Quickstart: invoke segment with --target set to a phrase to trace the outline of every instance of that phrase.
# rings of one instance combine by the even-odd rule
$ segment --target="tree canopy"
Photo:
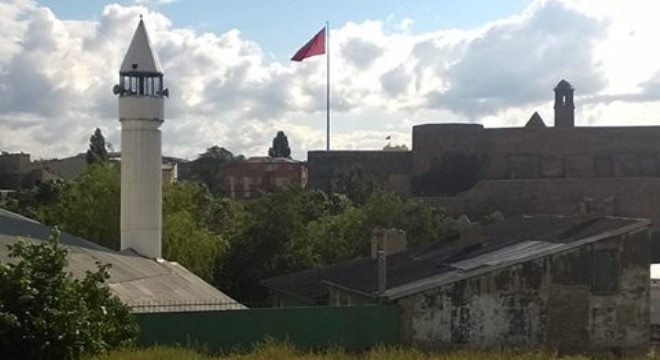
[[[137,335],[137,327],[126,305],[113,295],[105,284],[109,276],[107,271],[110,265],[97,264],[97,271],[89,272],[81,279],[74,278],[72,274],[65,271],[67,264],[67,249],[59,243],[59,234],[55,230],[45,242],[34,243],[23,240],[9,246],[9,255],[14,261],[7,264],[0,264],[0,352],[5,359],[76,359],[83,355],[100,353],[119,346],[128,345]]]
[[[272,143],[272,147],[269,149],[268,154],[269,157],[278,158],[290,158],[291,152],[289,145],[288,138],[283,131],[278,131]]]
[[[86,157],[87,163],[90,165],[95,163],[104,162],[108,161],[108,152],[107,152],[105,139],[100,129],[97,127],[94,133],[90,138],[89,150],[87,150]]]
[[[218,195],[224,195],[226,192],[225,185],[223,182],[223,172],[225,168],[235,161],[241,161],[245,158],[241,155],[236,156],[230,151],[225,148],[214,145],[198,156],[199,157],[191,162],[191,179],[205,184],[212,193]]]

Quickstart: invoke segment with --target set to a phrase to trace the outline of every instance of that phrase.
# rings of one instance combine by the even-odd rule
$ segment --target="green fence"
[[[398,328],[398,308],[394,305],[364,305],[365,306],[329,307],[279,308],[217,311],[165,313],[150,313],[134,314],[142,331],[138,340],[141,345],[194,345],[212,351],[247,348],[269,337],[274,339],[285,340],[300,348],[313,348],[337,345],[349,349],[359,349],[381,344],[395,344],[399,341]]]

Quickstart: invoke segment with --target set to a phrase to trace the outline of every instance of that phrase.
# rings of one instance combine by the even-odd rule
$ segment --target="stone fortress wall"
[[[401,152],[373,151],[312,151],[308,156],[309,186],[325,188],[336,167],[361,164],[378,179],[404,196],[415,196],[414,180],[429,171],[447,152],[477,155],[481,162],[480,180],[474,187],[453,196],[426,198],[424,200],[447,206],[452,216],[463,213],[478,216],[500,211],[506,216],[528,214],[574,214],[580,212],[589,212],[617,216],[650,218],[658,229],[660,222],[660,126],[630,127],[573,127],[573,88],[563,80],[555,89],[555,123],[561,126],[547,127],[536,113],[524,128],[486,128],[478,124],[426,124],[413,127],[412,150]]]

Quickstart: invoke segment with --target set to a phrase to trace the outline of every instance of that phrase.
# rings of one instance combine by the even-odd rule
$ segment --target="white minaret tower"
[[[161,258],[162,191],[161,154],[161,133],[159,128],[164,120],[164,97],[168,96],[168,90],[163,88],[163,72],[158,59],[152,47],[141,16],[140,21],[121,66],[119,74],[119,84],[114,87],[113,92],[119,96],[119,120],[122,126],[121,143],[121,250],[131,249],[148,258]]]

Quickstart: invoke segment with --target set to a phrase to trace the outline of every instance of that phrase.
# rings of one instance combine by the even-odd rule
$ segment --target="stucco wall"
[[[429,290],[400,300],[403,309],[402,332],[410,342],[432,348],[455,346],[481,347],[514,345],[519,346],[543,344],[569,351],[613,350],[628,352],[645,352],[649,345],[649,270],[647,253],[648,241],[648,229],[631,234],[627,234],[544,258],[537,259]],[[594,248],[599,249],[616,249],[618,258],[617,291],[614,295],[595,295],[593,291],[591,260]]]

